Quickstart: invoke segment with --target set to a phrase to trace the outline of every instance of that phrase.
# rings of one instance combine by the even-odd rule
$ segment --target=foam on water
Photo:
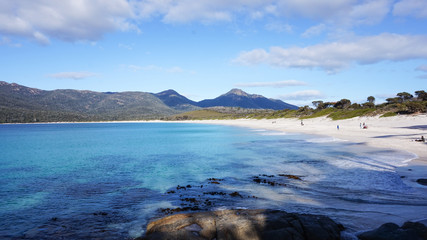
[[[315,143],[322,143],[335,142],[346,141],[348,140],[338,139],[340,138],[328,137],[318,137],[309,139],[305,140],[308,142]]]
[[[280,136],[287,135],[287,133],[286,132],[276,131],[266,131],[259,134],[262,134],[260,135],[269,136]]]
[[[157,216],[164,216],[160,209],[171,209],[179,207],[194,207],[190,201],[207,204],[201,210],[240,208],[274,208],[289,211],[328,215],[354,230],[376,227],[382,221],[401,221],[413,219],[427,218],[427,191],[406,186],[394,170],[416,156],[410,153],[386,149],[375,149],[332,138],[221,126],[171,123],[133,123],[111,124],[95,123],[85,124],[0,125],[0,216],[0,238],[54,239],[63,236],[74,238],[87,238],[120,239],[140,236],[149,220]],[[221,179],[215,184],[210,178]],[[242,197],[232,197],[236,191]],[[294,175],[301,179],[285,177]]]

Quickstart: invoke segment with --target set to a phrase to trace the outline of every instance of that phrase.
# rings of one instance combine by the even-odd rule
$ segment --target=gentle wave
[[[312,143],[321,143],[338,142],[344,142],[349,140],[338,139],[340,138],[328,137],[319,137],[321,138],[316,138],[306,139],[305,141]]]

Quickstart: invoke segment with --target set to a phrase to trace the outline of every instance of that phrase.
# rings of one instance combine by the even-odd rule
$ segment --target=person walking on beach
[[[337,130],[339,130],[339,125],[337,125]]]

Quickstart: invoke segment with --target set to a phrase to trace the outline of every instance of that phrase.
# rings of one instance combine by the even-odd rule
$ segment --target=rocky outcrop
[[[359,239],[364,240],[427,240],[427,228],[424,224],[420,223],[406,222],[400,227],[393,223],[387,223],[374,230],[362,233],[358,235]]]
[[[152,240],[163,239],[179,239],[194,240],[215,239],[219,240],[226,239],[246,240],[267,239],[271,240],[278,239],[301,240],[331,240],[340,239],[340,233],[343,229],[342,225],[336,223],[328,217],[315,215],[287,213],[287,212],[275,210],[225,210],[221,211],[191,213],[172,215],[150,223],[147,227],[146,236],[140,239]]]

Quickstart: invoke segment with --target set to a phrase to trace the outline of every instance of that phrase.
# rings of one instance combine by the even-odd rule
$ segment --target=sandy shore
[[[408,167],[407,165],[396,170],[403,178],[407,184],[415,186],[422,186],[416,183],[416,179],[427,178],[427,142],[425,143],[414,141],[422,136],[427,137],[427,114],[412,116],[399,116],[383,118],[375,117],[361,117],[343,120],[334,121],[325,117],[303,120],[303,126],[300,119],[268,119],[259,120],[249,119],[227,120],[214,120],[192,121],[207,124],[217,124],[279,131],[323,135],[368,145],[368,146],[406,151],[416,154],[417,157],[408,163]],[[368,127],[363,130],[363,123]]]

